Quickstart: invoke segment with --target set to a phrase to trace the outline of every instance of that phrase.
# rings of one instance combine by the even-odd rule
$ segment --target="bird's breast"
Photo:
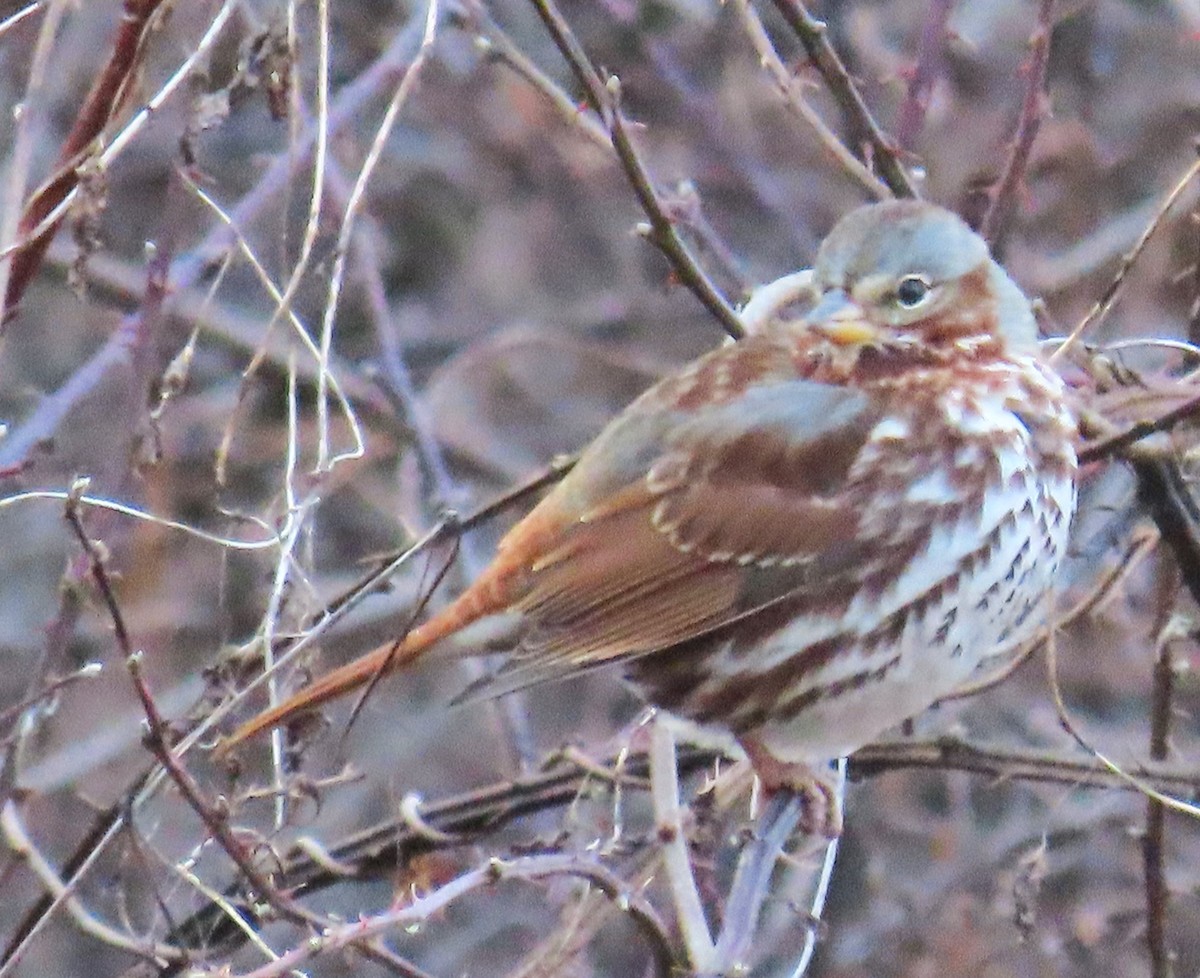
[[[757,736],[779,759],[812,761],[851,752],[959,687],[994,650],[1030,638],[1044,621],[1075,505],[1073,427],[1058,378],[1046,369],[1027,367],[927,397],[898,402],[876,425],[848,477],[847,492],[857,493],[859,504],[856,559],[832,573],[799,577],[790,598],[756,620],[751,616],[740,631],[688,650],[688,659],[660,668],[648,661],[639,671],[650,699],[698,721]]]

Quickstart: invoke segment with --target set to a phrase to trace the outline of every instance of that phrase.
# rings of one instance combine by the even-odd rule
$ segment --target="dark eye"
[[[928,296],[931,290],[931,286],[929,282],[920,276],[912,275],[901,279],[896,288],[895,294],[897,302],[902,306],[909,309],[915,308],[922,304]]]

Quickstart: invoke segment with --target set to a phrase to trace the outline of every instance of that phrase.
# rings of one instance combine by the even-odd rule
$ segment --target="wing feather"
[[[755,608],[773,608],[813,575],[837,572],[854,545],[864,498],[851,473],[881,414],[880,406],[863,393],[798,377],[795,362],[774,360],[774,375],[746,378],[740,389],[725,389],[720,396],[679,408],[703,376],[684,389],[677,379],[648,393],[603,435],[546,503],[560,514],[576,514],[560,523],[552,543],[529,566],[513,606],[528,624],[522,641],[500,672],[468,695],[493,695],[680,645],[754,613]],[[717,351],[701,368],[719,372],[723,351]]]

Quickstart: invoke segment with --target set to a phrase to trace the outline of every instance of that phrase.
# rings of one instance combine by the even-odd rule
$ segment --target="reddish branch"
[[[533,0],[533,5],[582,88],[587,105],[600,117],[609,133],[613,148],[648,220],[647,238],[665,255],[679,281],[703,303],[731,337],[740,338],[743,332],[742,325],[735,312],[702,269],[681,237],[634,144],[620,106],[621,96],[619,80],[614,75],[603,80],[553,0]]]
[[[567,805],[578,798],[584,783],[615,770],[611,759],[600,766],[560,763],[515,781],[501,782],[421,805],[416,819],[405,813],[336,841],[318,852],[312,843],[282,856],[276,878],[278,885],[302,898],[347,880],[382,876],[426,853],[469,845],[522,817]],[[1131,785],[1096,762],[1046,754],[977,748],[953,738],[880,744],[859,750],[851,761],[852,777],[873,777],[895,770],[914,769],[967,772],[994,781],[1014,780],[1108,790],[1134,790]],[[174,938],[185,946],[204,944],[210,948],[245,940],[245,933],[212,904],[179,925]],[[1160,790],[1188,798],[1196,797],[1200,783],[1193,771],[1176,772],[1159,765],[1153,769],[1137,768],[1138,778]],[[644,754],[627,757],[619,770],[626,788],[642,788],[649,769]],[[689,748],[680,752],[680,771],[693,774],[713,766],[716,753]],[[168,967],[163,978],[178,971]]]
[[[62,221],[61,217],[32,237],[46,219],[79,183],[79,168],[94,142],[127,101],[132,88],[131,82],[139,64],[150,21],[163,0],[125,0],[122,20],[114,40],[109,60],[99,74],[78,112],[73,126],[60,150],[55,173],[28,201],[18,227],[20,239],[26,242],[12,254],[10,275],[4,300],[2,324],[10,319],[41,263],[53,237]]]
[[[900,162],[893,142],[874,119],[842,60],[828,40],[826,24],[811,15],[800,0],[774,0],[774,4],[797,36],[844,115],[863,136],[869,152],[868,160],[895,196],[909,198],[920,196],[908,174]]]
[[[995,248],[1006,235],[1017,195],[1023,184],[1035,140],[1042,121],[1049,113],[1049,98],[1047,88],[1047,70],[1049,58],[1054,0],[1040,0],[1037,23],[1029,42],[1029,55],[1023,69],[1026,76],[1026,91],[1010,150],[1001,175],[990,191],[990,203],[979,228],[982,236]]]
[[[117,644],[124,657],[137,694],[145,712],[148,729],[146,745],[165,769],[185,800],[209,830],[257,893],[284,916],[299,923],[320,923],[319,919],[279,892],[254,864],[250,854],[229,824],[225,815],[207,802],[199,785],[173,753],[168,743],[169,727],[160,712],[142,673],[141,654],[134,651],[126,624],[108,574],[103,547],[88,535],[82,521],[77,497],[87,485],[81,481],[74,486],[66,508],[66,517],[88,559],[90,572],[98,594],[112,621]]]
[[[1153,978],[1168,978],[1172,973],[1171,956],[1167,948],[1166,927],[1169,893],[1165,870],[1166,808],[1158,799],[1150,796],[1147,800],[1146,829],[1142,841],[1143,870],[1147,912],[1147,927],[1146,938]],[[1167,563],[1160,567],[1157,649],[1153,672],[1153,686],[1151,706],[1150,758],[1157,763],[1168,758],[1175,668],[1172,653],[1172,643],[1179,636],[1172,620],[1178,589],[1178,568]]]
[[[934,85],[943,70],[945,43],[948,21],[956,0],[931,0],[921,35],[917,59],[909,75],[906,96],[899,109],[895,129],[896,141],[900,148],[910,152],[914,149],[929,106]]]

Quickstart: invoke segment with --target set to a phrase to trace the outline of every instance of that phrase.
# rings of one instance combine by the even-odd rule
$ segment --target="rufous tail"
[[[299,714],[316,708],[365,685],[379,676],[389,674],[411,663],[438,642],[497,609],[475,589],[470,589],[428,622],[411,630],[405,638],[385,644],[319,678],[296,694],[253,717],[238,728],[219,746],[219,753],[224,753],[243,741],[281,725]]]
[[[408,665],[437,643],[480,619],[509,608],[523,591],[527,567],[536,566],[538,556],[552,548],[564,526],[570,525],[578,516],[572,508],[563,509],[563,482],[506,535],[498,546],[496,557],[478,580],[455,600],[426,623],[414,628],[401,640],[387,644],[320,678],[297,694],[252,718],[236,730],[219,748],[222,753],[244,740],[280,725],[302,712],[319,706],[369,683],[378,675],[390,673]]]

